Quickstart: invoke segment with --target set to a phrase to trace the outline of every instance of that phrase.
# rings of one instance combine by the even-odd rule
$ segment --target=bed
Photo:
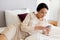
[[[10,30],[11,27],[15,26],[15,27],[20,27],[21,22],[20,19],[18,18],[18,14],[24,14],[24,13],[29,13],[29,10],[28,9],[24,9],[24,10],[5,10],[5,19],[6,19],[6,25],[7,27],[2,27],[2,28],[0,28],[0,33],[2,33],[3,34],[4,33],[8,39],[8,40],[11,40],[12,37],[11,37],[9,32],[11,32],[11,35],[13,35],[14,36],[14,34],[16,32],[16,28],[13,28]],[[19,37],[20,36],[20,39],[22,39],[22,37],[21,36],[22,34],[20,33]],[[8,28],[9,28],[9,32],[8,32]],[[14,38],[13,40],[15,40]],[[7,29],[7,30],[4,30]],[[14,31],[13,30],[14,30]],[[13,32],[14,32],[14,33]],[[8,33],[8,34],[7,34]],[[8,36],[9,36],[9,37]]]
[[[26,38],[25,40],[60,40],[60,34],[59,30],[60,32],[60,27],[53,27],[49,35],[50,36],[46,36],[39,33],[34,34]]]
[[[21,22],[20,19],[18,17],[17,14],[26,13],[28,10],[26,11],[26,10],[7,10],[5,11],[6,24],[7,24],[7,26],[9,26],[10,27],[10,25],[15,25],[16,24],[17,27],[20,26],[20,25],[17,24],[21,24]],[[53,27],[50,35],[50,38],[49,39],[51,40],[50,38],[54,38],[54,40],[56,39],[56,40],[60,40],[60,32],[59,31],[60,31],[60,27],[56,27],[57,26],[57,22],[55,21],[52,22],[52,21],[49,21],[50,23],[53,24],[55,27]],[[34,40],[39,40],[40,38],[39,38],[39,35],[38,38],[37,37],[35,37],[36,35],[35,34],[26,38],[25,40],[33,40],[34,39]],[[2,31],[4,31],[5,28],[7,27],[4,27],[4,28],[0,28],[0,34]],[[20,34],[21,37],[20,39],[22,39],[22,37],[24,37],[24,36],[22,36],[22,34]],[[47,40],[47,39],[44,39],[44,40]],[[24,35],[24,32],[23,32]],[[35,39],[35,38],[37,38]],[[28,12],[29,13],[29,12]],[[38,35],[38,34],[37,34]],[[41,37],[42,38],[42,37]],[[47,38],[47,37],[46,37]],[[9,39],[10,40],[10,39]],[[43,39],[42,39],[43,40]],[[53,39],[52,40],[53,40]]]

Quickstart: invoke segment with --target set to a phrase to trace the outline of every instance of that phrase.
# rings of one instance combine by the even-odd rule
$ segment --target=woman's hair
[[[36,8],[37,12],[41,10],[42,8],[46,8],[48,11],[48,7],[45,3],[41,3],[37,6],[37,10]]]

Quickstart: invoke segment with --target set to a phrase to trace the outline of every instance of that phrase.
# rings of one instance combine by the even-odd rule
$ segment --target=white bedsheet
[[[52,38],[38,33],[35,34],[30,36],[25,39],[26,40],[56,40],[56,38]]]
[[[60,40],[60,27],[53,27],[51,32],[50,32],[49,36],[47,36],[37,33],[30,36],[25,39],[26,40]],[[0,34],[5,28],[7,27],[1,27],[0,30]]]
[[[38,33],[36,33],[26,38],[25,40],[60,40],[60,27],[53,27],[50,32],[49,36],[45,36],[45,35]]]

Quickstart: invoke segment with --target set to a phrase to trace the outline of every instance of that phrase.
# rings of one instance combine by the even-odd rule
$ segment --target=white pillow
[[[17,14],[26,13],[30,11],[28,10],[6,10],[5,13],[6,23],[7,27],[9,25],[17,24],[21,23],[20,19],[18,18]]]

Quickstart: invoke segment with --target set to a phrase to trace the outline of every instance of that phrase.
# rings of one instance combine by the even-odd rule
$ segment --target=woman
[[[44,3],[40,3],[37,7],[36,11],[37,9],[37,13],[35,15],[34,13],[28,14],[22,24],[21,30],[30,34],[31,35],[37,34],[37,32],[40,36],[43,35],[46,36],[44,35],[49,35],[50,27],[50,26],[47,21],[44,17],[46,16],[48,10],[48,6]],[[40,35],[40,34],[41,34],[41,35]]]

